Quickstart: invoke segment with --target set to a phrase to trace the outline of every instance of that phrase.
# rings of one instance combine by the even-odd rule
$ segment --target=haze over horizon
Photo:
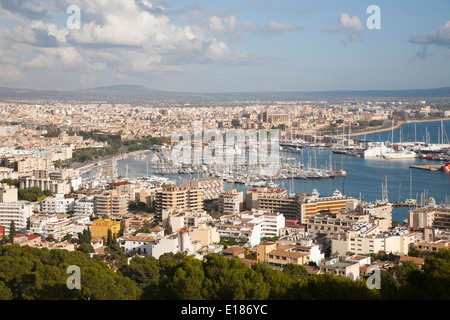
[[[329,0],[307,1],[234,0],[223,2],[180,0],[119,0],[109,3],[92,0],[40,0],[2,1],[0,8],[0,87],[23,88],[38,90],[68,90],[87,89],[117,85],[140,85],[149,89],[176,92],[300,92],[356,90],[399,90],[426,89],[450,87],[450,2],[438,0],[428,3],[421,1],[365,1],[345,0],[337,2]],[[380,29],[369,30],[365,22],[372,15],[365,11],[373,4],[380,8]],[[73,14],[67,10],[72,4],[80,8],[80,29],[68,29],[67,21]]]

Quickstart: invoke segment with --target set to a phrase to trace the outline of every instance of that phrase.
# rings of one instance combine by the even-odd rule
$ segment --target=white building
[[[250,211],[246,211],[239,213],[220,217],[220,221],[215,226],[221,238],[243,238],[247,239],[250,245],[254,246],[260,243],[261,238],[267,237],[268,238],[281,236],[281,231],[285,226],[285,219],[283,214],[266,212],[261,210],[254,210]]]
[[[5,227],[5,234],[9,235],[10,229],[10,225],[13,220],[17,232],[26,234],[27,226],[27,219],[32,216],[33,212],[32,211],[33,206],[30,202],[21,201],[17,202],[6,202],[0,203],[0,226]]]
[[[92,198],[86,198],[75,201],[74,205],[73,212],[75,216],[88,216],[92,215],[95,211],[95,200]]]
[[[71,234],[76,235],[79,233],[82,233],[83,231],[91,228],[93,224],[93,221],[90,220],[89,216],[77,216],[79,217],[75,217],[73,221]]]
[[[123,248],[124,252],[127,254],[131,253],[133,250],[137,251],[139,255],[148,256],[152,256],[158,259],[163,254],[171,252],[175,254],[177,253],[181,253],[189,255],[193,255],[196,251],[200,249],[200,245],[199,241],[192,241],[191,237],[188,232],[180,232],[165,236],[163,235],[156,236],[149,234],[126,235],[119,238],[117,240],[118,245]]]
[[[116,240],[120,247],[124,250],[125,254],[128,254],[135,250],[140,255],[148,256],[152,256],[153,252],[152,248],[155,245],[156,239],[155,237],[147,235],[138,235],[134,236],[130,235],[125,235]]]
[[[53,197],[46,197],[41,203],[41,210],[40,208],[41,213],[52,214],[66,214],[74,211],[74,202],[75,202],[74,198],[65,198],[63,194],[57,194]]]
[[[279,239],[278,243],[281,245],[288,245],[296,248],[292,251],[309,254],[309,261],[314,262],[319,266],[321,262],[325,257],[326,254],[322,253],[323,249],[322,245],[317,244],[313,241],[312,237],[309,237],[307,233],[294,232]]]
[[[182,209],[171,208],[163,210],[162,215],[162,225],[167,227],[167,222],[169,222],[174,232],[182,228],[187,227],[197,227],[201,223],[205,223],[210,222],[214,219],[204,210],[199,211]]]
[[[367,225],[369,226],[362,226],[358,229],[354,228],[351,230],[334,235],[331,240],[331,252],[341,255],[345,255],[350,252],[361,255],[375,253],[381,251],[398,255],[407,255],[408,252],[415,243],[415,233],[410,233],[406,230],[396,229],[391,232],[382,232],[378,226]]]
[[[48,217],[40,220],[35,221],[31,223],[30,230],[31,233],[35,233],[40,234],[42,238],[46,238],[51,234],[56,241],[61,241],[63,237],[69,234],[73,234],[73,220],[69,218]]]

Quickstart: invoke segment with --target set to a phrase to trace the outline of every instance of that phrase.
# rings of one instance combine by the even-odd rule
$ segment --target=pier
[[[423,164],[421,165],[410,165],[409,167],[411,168],[424,170],[433,171],[439,171],[441,170],[442,164],[436,165],[427,164]]]

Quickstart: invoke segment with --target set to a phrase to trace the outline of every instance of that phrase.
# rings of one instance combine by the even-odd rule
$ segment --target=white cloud
[[[292,25],[276,22],[270,22],[264,27],[264,31],[270,33],[278,33],[288,31],[292,31],[297,29],[297,27]]]
[[[31,60],[23,63],[23,66],[27,68],[36,69],[45,69],[54,67],[54,60],[51,56],[42,54],[40,54]]]
[[[10,83],[17,83],[23,81],[25,78],[24,74],[18,69],[15,66],[7,64],[0,64],[0,73],[1,75],[0,80],[1,78],[0,83],[5,83],[3,84],[8,85]]]
[[[348,13],[344,13],[339,16],[338,23],[337,27],[326,29],[327,32],[337,33],[341,33],[343,32],[347,34],[348,40],[353,41],[361,41],[364,36],[364,26],[361,21],[357,16],[350,17]]]
[[[446,46],[450,47],[450,20],[448,20],[443,24],[445,25],[440,26],[435,33],[427,34],[429,35],[416,36],[410,39],[409,42],[416,44],[425,45],[431,45]]]
[[[0,63],[9,64],[10,68],[3,67],[12,77],[19,79],[23,75],[19,69],[50,69],[68,72],[104,72],[120,74],[122,78],[128,75],[132,77],[191,72],[191,64],[252,64],[264,62],[264,57],[239,51],[231,48],[229,42],[238,41],[244,34],[259,31],[251,22],[238,20],[236,16],[226,13],[211,15],[197,13],[196,6],[190,14],[200,19],[188,20],[186,26],[179,26],[173,23],[165,12],[168,5],[164,0],[118,0],[114,1],[98,0],[62,0],[55,3],[49,0],[40,0],[44,8],[52,8],[51,12],[36,7],[38,0],[25,0],[7,9],[0,7],[0,14],[16,21],[19,25],[12,27],[0,26],[0,53],[8,52],[8,59],[0,56]],[[47,17],[49,13],[64,12],[68,5],[77,5],[81,10],[81,30],[69,30],[64,23],[52,21],[48,19],[31,19],[31,17]],[[290,25],[272,23],[266,26],[268,31],[276,32],[290,31]],[[76,76],[83,85],[94,82],[94,78]],[[96,79],[102,79],[99,74]]]

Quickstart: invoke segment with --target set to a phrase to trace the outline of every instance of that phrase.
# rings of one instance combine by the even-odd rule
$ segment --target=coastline
[[[395,125],[392,129],[392,127],[388,128],[384,128],[367,131],[355,133],[351,133],[350,135],[346,135],[346,136],[350,136],[352,137],[366,135],[385,132],[389,132],[388,131],[400,129],[403,125],[411,123],[420,123],[427,122],[442,121],[440,120],[446,121],[450,120],[450,118],[437,118],[435,119],[421,119],[415,120],[401,121]]]
[[[74,165],[68,168],[79,170],[82,173],[86,173],[94,169],[95,169],[96,164],[103,162],[108,161],[115,159],[121,159],[126,157],[138,155],[144,153],[151,151],[151,150],[146,149],[144,150],[139,150],[128,153],[123,153],[112,157],[101,159],[92,160],[91,162],[87,163],[80,164],[80,163]]]

